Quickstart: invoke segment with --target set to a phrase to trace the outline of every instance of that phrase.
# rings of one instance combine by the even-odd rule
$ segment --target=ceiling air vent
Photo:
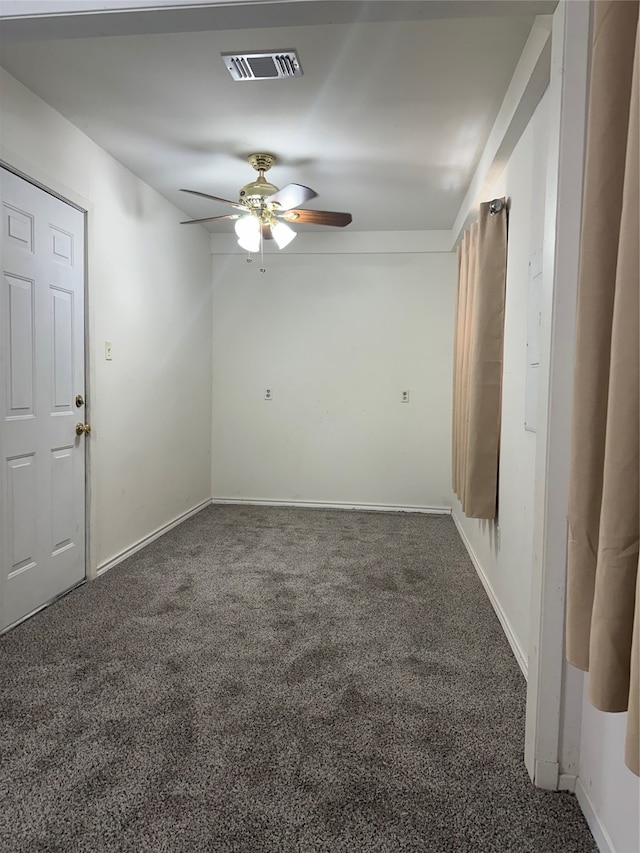
[[[227,69],[235,81],[247,81],[267,79],[281,79],[302,76],[302,71],[295,49],[270,52],[229,53],[221,54]]]

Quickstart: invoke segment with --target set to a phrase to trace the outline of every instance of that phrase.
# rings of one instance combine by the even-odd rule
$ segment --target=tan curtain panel
[[[461,502],[465,516],[492,520],[496,516],[500,430],[507,236],[507,211],[505,199],[481,204],[478,221],[466,232],[458,249],[458,287],[455,332],[452,440],[452,480],[454,490]]]
[[[590,701],[600,710],[618,712],[629,709],[625,760],[630,769],[640,776],[640,735],[638,705],[640,697],[639,607],[638,570],[640,530],[640,333],[639,105],[638,0],[599,0],[594,5],[593,36],[577,314],[570,480],[566,648],[568,661],[589,673]]]

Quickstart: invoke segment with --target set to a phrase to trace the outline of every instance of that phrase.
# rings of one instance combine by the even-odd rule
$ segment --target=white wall
[[[610,714],[599,711],[590,704],[587,697],[587,676],[585,680],[585,692],[582,711],[582,733],[580,751],[580,775],[578,793],[579,798],[602,849],[624,853],[637,853],[640,849],[640,779],[627,768],[623,760],[627,714]]]
[[[487,194],[487,198],[503,196],[510,198],[505,326],[499,493],[499,517],[496,523],[465,518],[457,498],[454,503],[454,518],[474,555],[497,606],[502,612],[503,622],[521,665],[526,665],[529,636],[529,624],[536,434],[525,430],[525,386],[529,263],[535,253],[541,250],[543,241],[546,156],[548,145],[548,105],[546,95],[541,101],[497,182]]]
[[[214,255],[213,328],[213,495],[219,498],[317,502],[441,508],[451,505],[450,449],[452,338],[456,267],[454,255],[449,253],[393,253],[392,248],[404,235],[385,235],[387,253],[348,254],[358,237],[342,233],[344,252],[295,254],[290,249],[268,256],[265,275],[239,255]],[[401,403],[401,391],[410,391],[410,403]],[[263,400],[265,388],[272,388],[273,400]]]
[[[93,429],[90,444],[91,496],[90,531],[91,572],[164,525],[210,497],[211,385],[210,237],[203,229],[180,227],[181,212],[130,173],[59,114],[0,69],[0,93],[2,97],[1,154],[3,161],[88,209],[89,419]],[[104,340],[113,341],[113,362],[104,361]]]

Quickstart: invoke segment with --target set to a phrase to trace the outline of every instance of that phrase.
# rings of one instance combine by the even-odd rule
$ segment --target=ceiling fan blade
[[[235,208],[243,210],[247,210],[247,206],[241,203],[233,201],[219,197],[205,193],[197,191],[182,188],[181,191],[202,197],[211,200],[217,201],[226,204],[230,205]]]
[[[261,230],[263,239],[268,240],[274,239],[271,230],[271,226],[267,223],[261,222]]]
[[[315,210],[293,209],[285,212],[282,217],[288,222],[294,222],[300,224],[314,224],[343,227],[352,222],[352,216],[350,213]]]
[[[226,215],[223,215],[190,220],[185,221],[181,221],[180,224],[193,224],[213,221],[218,220],[234,220],[240,218],[240,214],[230,214]]]
[[[287,185],[272,195],[268,197],[267,202],[277,202],[281,210],[289,210],[302,204],[317,196],[317,193],[311,189],[302,185],[292,183]]]

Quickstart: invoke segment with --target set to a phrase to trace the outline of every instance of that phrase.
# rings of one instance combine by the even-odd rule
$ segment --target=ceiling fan
[[[180,224],[191,224],[222,220],[235,220],[235,229],[240,246],[249,252],[258,252],[264,239],[273,239],[281,250],[295,238],[296,233],[287,223],[311,224],[344,227],[352,221],[351,213],[300,209],[299,206],[318,196],[316,192],[303,185],[291,183],[280,189],[266,180],[264,174],[277,160],[272,154],[257,153],[249,156],[248,161],[259,174],[257,178],[240,189],[238,202],[233,201],[194,190],[181,189],[185,192],[229,205],[238,211],[237,213],[208,217],[185,221]]]

